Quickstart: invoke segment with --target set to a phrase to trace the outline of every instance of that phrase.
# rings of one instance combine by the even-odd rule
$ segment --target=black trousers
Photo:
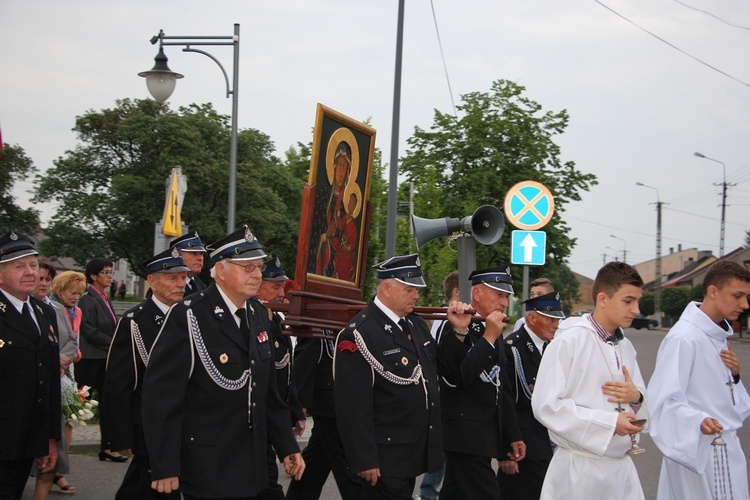
[[[498,484],[503,498],[511,498],[521,500],[539,500],[545,476],[550,462],[548,461],[532,461],[525,459],[518,463],[519,473],[511,475],[507,475],[498,469],[497,478]]]
[[[363,482],[361,499],[365,500],[411,500],[415,486],[416,478],[398,478],[390,476],[381,476],[377,481],[375,487]]]
[[[440,492],[439,500],[472,500],[476,499],[489,500],[500,500],[500,494],[495,473],[492,467],[492,458],[481,456],[445,451],[447,462],[443,486]]]
[[[300,481],[292,480],[286,495],[287,500],[318,500],[328,476],[332,471],[342,500],[357,500],[361,498],[362,492],[362,484],[358,477],[349,469],[334,417],[313,416],[313,427],[310,439],[302,454],[306,467],[305,471]]]
[[[34,459],[31,458],[15,460],[0,460],[0,500],[20,500],[27,482]]]
[[[268,474],[269,480],[268,489],[264,490],[259,496],[262,500],[284,500],[284,496],[283,487],[278,482],[279,472],[277,458],[276,454],[270,442],[267,446],[267,456]]]
[[[100,417],[100,427],[101,437],[100,450],[109,449],[109,441],[105,424],[106,420],[102,417],[106,410],[105,405],[104,384],[106,369],[106,359],[83,359],[74,365],[75,375],[76,381],[79,386],[86,385],[92,388],[90,391],[93,395],[93,390],[97,390],[98,394],[98,409]]]

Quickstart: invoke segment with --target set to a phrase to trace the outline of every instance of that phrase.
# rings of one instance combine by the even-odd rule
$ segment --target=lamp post
[[[240,24],[234,24],[234,34],[230,36],[166,36],[162,30],[150,40],[152,44],[159,43],[159,51],[155,59],[155,66],[150,70],[139,73],[139,76],[146,78],[147,87],[153,98],[159,102],[164,102],[172,95],[177,79],[182,79],[183,75],[171,71],[167,65],[167,58],[163,50],[163,46],[183,46],[183,52],[194,52],[204,55],[214,61],[220,68],[225,78],[227,98],[232,97],[230,144],[229,185],[227,222],[228,232],[232,232],[235,227],[237,170],[238,102],[239,33]],[[233,46],[233,76],[231,88],[227,73],[223,65],[211,54],[202,50],[191,48],[195,46]]]
[[[617,239],[622,241],[624,246],[623,249],[623,262],[627,264],[627,251],[626,240],[624,239],[611,234],[610,237]]]
[[[726,204],[727,188],[725,166],[724,162],[708,157],[699,152],[694,152],[694,156],[712,161],[721,164],[723,172],[722,189],[721,219],[720,234],[720,258],[724,256],[725,227],[725,214]],[[714,185],[718,185],[716,182]]]
[[[662,203],[660,200],[658,188],[652,186],[646,185],[640,182],[636,182],[636,186],[646,187],[656,191],[657,199],[656,205],[657,213],[657,226],[656,249],[655,272],[654,299],[655,315],[661,326],[660,292],[662,275],[661,258],[661,245],[662,241],[661,237],[662,231]]]

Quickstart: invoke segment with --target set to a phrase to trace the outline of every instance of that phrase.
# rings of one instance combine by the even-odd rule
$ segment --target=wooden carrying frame
[[[376,130],[318,103],[316,115],[309,179],[304,187],[295,275],[295,290],[290,292],[291,298],[285,321],[290,334],[309,336],[326,335],[322,330],[335,330],[334,334],[363,307],[363,292],[367,261],[367,250],[372,206],[369,199]]]

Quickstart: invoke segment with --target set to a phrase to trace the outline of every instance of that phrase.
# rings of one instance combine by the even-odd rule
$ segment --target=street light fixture
[[[617,236],[611,234],[610,237],[617,239],[622,241],[624,246],[623,253],[623,262],[627,264],[627,251],[626,240]]]
[[[654,298],[655,314],[661,326],[661,314],[660,293],[662,274],[661,260],[662,226],[662,203],[660,199],[658,188],[647,185],[640,182],[636,182],[636,186],[646,187],[656,191],[657,199],[656,205],[657,213],[657,226],[656,249],[655,271]]]
[[[694,152],[694,156],[712,161],[721,164],[723,172],[722,191],[721,217],[720,236],[720,258],[724,256],[725,227],[725,214],[726,204],[727,188],[725,166],[724,162],[708,157],[699,152]],[[714,185],[718,185],[715,182]]]
[[[225,79],[227,97],[232,96],[229,179],[228,206],[227,222],[228,232],[234,231],[235,225],[236,201],[237,162],[238,110],[238,86],[239,48],[239,24],[234,24],[234,34],[230,36],[166,36],[162,30],[149,41],[153,44],[159,43],[159,51],[155,59],[155,65],[151,70],[138,73],[145,78],[149,92],[156,101],[163,103],[170,97],[175,87],[177,79],[182,79],[183,75],[170,70],[167,64],[168,60],[163,50],[163,46],[183,46],[183,52],[194,52],[204,55],[214,61],[220,67]],[[233,46],[233,79],[231,88],[227,73],[223,65],[211,54],[202,50],[191,48],[195,46]]]

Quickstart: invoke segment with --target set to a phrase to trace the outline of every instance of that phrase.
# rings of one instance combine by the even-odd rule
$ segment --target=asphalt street
[[[101,500],[113,498],[129,463],[100,462],[94,452],[93,444],[89,444],[75,448],[71,458],[71,473],[67,476],[70,482],[78,488],[73,498],[80,500]],[[646,453],[633,457],[647,500],[655,500],[662,456],[647,434],[641,437],[640,446],[646,449]],[[644,379],[648,381],[652,374],[658,348],[666,332],[659,330],[652,331],[628,329],[625,334],[634,344],[638,353],[638,360]],[[732,347],[738,355],[742,364],[742,375],[745,382],[750,378],[750,338],[731,340]],[[330,476],[320,499],[331,500],[340,498],[333,480]],[[742,442],[750,444],[750,425],[746,425],[739,433]],[[24,500],[33,498],[34,479],[30,478],[23,497]],[[281,469],[279,476],[286,491],[289,480]],[[300,438],[300,445],[304,447],[309,431]],[[54,494],[53,498],[62,498],[61,494]],[[418,478],[416,493],[420,482]],[[750,452],[745,444],[746,453]]]

